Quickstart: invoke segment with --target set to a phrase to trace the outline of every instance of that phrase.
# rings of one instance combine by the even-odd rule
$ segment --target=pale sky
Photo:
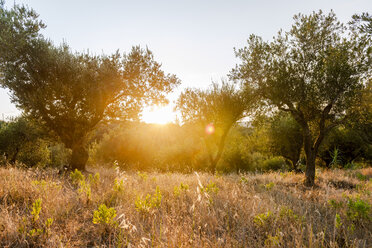
[[[156,60],[162,63],[163,69],[167,72],[175,74],[181,79],[182,85],[169,97],[171,101],[176,99],[179,92],[186,87],[207,87],[213,81],[218,81],[221,77],[225,77],[238,61],[234,58],[233,47],[239,48],[244,46],[248,37],[252,33],[261,36],[265,39],[271,39],[280,29],[287,30],[293,23],[292,18],[294,14],[301,13],[307,14],[320,9],[327,12],[333,9],[340,20],[346,24],[354,13],[372,12],[372,0],[314,0],[310,1],[290,0],[198,0],[148,0],[144,1],[108,0],[66,0],[62,1],[52,0],[16,0],[15,3],[23,3],[34,9],[47,26],[43,33],[57,44],[65,41],[75,50],[79,51],[88,50],[94,53],[112,53],[118,49],[122,52],[127,52],[134,45],[148,46],[154,54]],[[20,113],[10,101],[8,94],[4,89],[0,89],[0,114],[8,116]],[[14,1],[7,0],[7,6],[12,5]]]

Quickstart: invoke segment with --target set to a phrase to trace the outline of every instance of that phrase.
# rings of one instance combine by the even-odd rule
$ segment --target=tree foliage
[[[303,137],[301,127],[292,117],[292,116],[286,113],[276,114],[270,121],[270,124],[268,132],[269,136],[269,144],[271,152],[277,156],[281,156],[290,161],[293,170],[297,171],[299,170],[298,165],[303,145]]]
[[[352,21],[349,22],[349,23],[353,29],[357,31],[365,34],[371,37],[372,35],[372,17],[369,13],[365,12],[360,15],[356,14],[352,16]]]
[[[249,104],[247,99],[243,96],[242,92],[236,89],[234,85],[223,82],[221,86],[215,83],[213,84],[211,88],[206,90],[194,89],[186,89],[179,97],[176,108],[181,112],[182,120],[186,123],[192,123],[200,126],[200,133],[204,140],[209,154],[209,158],[211,169],[215,170],[218,162],[222,155],[226,138],[230,129],[240,120],[244,117],[247,112]],[[209,128],[212,130],[204,130]]]
[[[0,151],[1,155],[5,156],[5,159],[12,163],[18,161],[28,166],[32,166],[39,165],[44,166],[48,164],[49,160],[49,153],[47,141],[43,138],[45,135],[44,131],[35,123],[23,117],[20,117],[9,122],[5,122],[1,125],[0,132]]]
[[[294,16],[294,24],[290,30],[284,33],[280,31],[273,41],[267,42],[255,35],[251,35],[245,48],[236,50],[236,56],[241,60],[241,64],[231,71],[230,78],[242,81],[243,85],[250,89],[255,89],[257,94],[261,97],[262,105],[268,105],[280,110],[291,114],[301,127],[303,133],[305,153],[307,158],[306,179],[306,185],[313,185],[315,174],[315,160],[318,149],[324,138],[332,128],[342,123],[349,114],[348,110],[360,100],[360,91],[364,88],[366,80],[371,71],[371,51],[370,46],[371,40],[357,32],[349,32],[347,28],[337,20],[336,15],[332,12],[324,14],[320,11],[307,15],[299,14]]]
[[[16,5],[10,10],[5,9],[4,3],[0,3],[0,68],[0,82],[3,87],[10,89],[12,96],[12,101],[28,115],[43,122],[48,128],[56,133],[64,144],[73,151],[71,163],[73,167],[83,169],[88,157],[84,145],[87,134],[92,131],[100,121],[114,118],[127,119],[136,119],[144,104],[162,103],[166,102],[165,94],[170,92],[179,82],[176,76],[164,73],[161,69],[161,65],[155,61],[151,50],[133,47],[130,53],[121,55],[118,51],[111,55],[96,55],[74,52],[65,44],[56,46],[39,32],[45,26],[38,18],[35,12],[23,6]]]

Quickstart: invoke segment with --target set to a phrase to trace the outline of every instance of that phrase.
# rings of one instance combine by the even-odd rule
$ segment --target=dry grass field
[[[303,174],[282,173],[217,175],[207,174],[171,174],[123,172],[117,169],[91,168],[84,175],[77,173],[61,175],[55,170],[21,169],[9,166],[0,168],[0,247],[209,247],[372,247],[372,216],[371,211],[372,169],[317,171],[316,188],[305,188],[302,184]]]

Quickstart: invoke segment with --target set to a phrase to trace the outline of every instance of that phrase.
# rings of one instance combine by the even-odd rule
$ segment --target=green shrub
[[[263,162],[263,166],[262,167],[264,171],[268,171],[272,170],[273,171],[285,169],[287,166],[285,159],[281,157],[272,157],[274,158],[267,159]]]
[[[114,184],[113,188],[114,192],[119,193],[124,191],[124,182],[121,180],[116,179],[114,180]]]
[[[274,236],[273,236],[269,234],[264,242],[266,248],[267,247],[280,247],[281,241],[281,236],[278,235],[280,234],[278,234]]]
[[[279,212],[279,216],[281,219],[285,218],[289,220],[294,221],[300,220],[299,216],[293,212],[293,210],[286,206],[282,206]]]
[[[267,225],[271,218],[273,218],[273,215],[271,211],[268,211],[268,212],[256,215],[254,218],[253,222],[258,226],[262,226],[260,227]]]
[[[105,224],[110,225],[112,226],[117,224],[115,220],[113,219],[117,216],[116,211],[114,208],[106,208],[108,207],[104,204],[101,204],[98,208],[98,209],[94,211],[93,216],[93,224]]]
[[[266,190],[270,190],[276,185],[272,182],[269,183],[264,185],[264,186]]]
[[[159,208],[161,204],[162,196],[161,192],[158,186],[157,185],[154,195],[147,194],[145,198],[143,199],[142,197],[138,196],[135,202],[135,207],[138,212],[143,212],[141,213],[148,212],[154,208]]]
[[[142,180],[146,181],[148,178],[148,174],[146,172],[142,172],[138,171],[137,174]]]
[[[78,184],[82,181],[85,181],[85,177],[78,169],[74,169],[76,170],[70,173],[70,177],[73,183],[77,185]]]
[[[359,172],[358,173],[357,171],[356,176],[360,181],[366,181],[367,180],[367,176],[366,176]]]
[[[335,218],[335,224],[334,224],[337,229],[341,228],[342,227],[342,223],[340,215],[336,213]]]
[[[370,214],[371,210],[371,206],[368,202],[361,200],[363,199],[357,198],[355,199],[349,198],[347,202],[347,211],[346,213],[348,218],[352,221],[370,220],[371,218]]]
[[[40,215],[42,208],[42,201],[39,197],[32,205],[32,207],[30,213],[31,216],[28,218],[23,218],[22,223],[19,227],[18,232],[25,236],[26,240],[31,244],[35,244],[35,245],[42,239],[47,240],[50,234],[50,228],[53,223],[53,218],[47,218],[47,219],[44,223],[40,222]]]
[[[20,117],[2,124],[0,128],[0,154],[5,154],[9,162],[12,163],[18,161],[29,167],[36,166],[44,167],[50,163],[50,153],[48,149],[49,143],[42,138],[45,134],[40,125],[24,117]]]
[[[90,175],[89,173],[88,180],[91,185],[93,185],[97,186],[99,184],[100,180],[100,175],[99,173],[95,173],[95,174],[93,177],[91,173]]]
[[[215,183],[214,182],[210,182],[207,186],[201,187],[201,191],[209,194],[212,193],[217,194],[219,190],[219,189]]]
[[[32,205],[31,215],[32,215],[33,222],[35,222],[39,220],[39,216],[41,211],[41,204],[42,200],[41,199],[37,199]]]
[[[190,185],[181,183],[180,186],[176,186],[175,185],[174,190],[173,192],[176,197],[179,197],[180,196],[182,192],[187,192],[185,191],[189,190],[189,186]]]
[[[342,163],[341,157],[341,153],[339,149],[335,147],[333,150],[334,151],[329,151],[330,155],[332,159],[330,163],[330,166],[333,168],[337,168],[341,167]]]
[[[58,190],[62,189],[62,186],[56,183],[57,182],[52,182],[43,180],[37,181],[39,180],[35,180],[31,182],[31,184],[40,190],[44,191],[49,190]]]
[[[80,195],[80,197],[84,199],[85,197],[86,203],[89,203],[91,200],[91,188],[90,183],[86,182],[85,180],[81,180],[79,183],[79,186],[78,191]]]
[[[50,164],[50,151],[49,151],[47,142],[41,139],[38,139],[34,141],[35,142],[23,144],[22,148],[17,157],[17,160],[22,163],[28,166],[29,167],[35,166],[40,167],[45,167]]]

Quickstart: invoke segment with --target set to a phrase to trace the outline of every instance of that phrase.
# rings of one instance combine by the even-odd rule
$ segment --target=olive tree
[[[10,90],[12,101],[29,116],[40,121],[57,135],[67,148],[72,149],[71,168],[84,170],[88,157],[85,145],[87,136],[102,120],[119,119],[136,119],[143,105],[165,102],[165,94],[170,92],[179,82],[176,76],[164,73],[161,69],[161,65],[155,61],[151,51],[134,46],[129,54],[115,53],[111,55],[93,55],[89,53],[83,53],[73,52],[67,44],[56,46],[39,32],[45,26],[34,11],[23,6],[16,5],[11,9],[6,9],[3,2],[0,2],[0,85]]]
[[[334,127],[343,123],[350,115],[349,109],[360,100],[360,94],[371,71],[371,39],[357,30],[350,30],[344,25],[338,21],[334,13],[324,14],[320,11],[307,15],[299,14],[294,16],[294,24],[288,32],[281,32],[269,42],[251,34],[246,47],[236,50],[236,56],[242,61],[230,74],[231,78],[242,82],[243,86],[255,89],[256,94],[260,96],[262,106],[272,106],[273,109],[290,113],[301,127],[304,143],[304,148],[306,159],[306,179],[305,184],[310,186],[314,185],[315,171],[315,161],[319,147],[326,136]]]
[[[15,163],[18,159],[18,161],[25,162],[25,159],[19,159],[27,157],[29,161],[37,161],[35,164],[39,162],[48,160],[49,153],[46,146],[47,142],[41,138],[45,137],[44,131],[35,123],[23,117],[14,119],[8,122],[4,122],[0,129],[0,151],[10,163]],[[32,167],[32,163],[24,163]],[[33,151],[31,152],[27,152],[27,149]]]
[[[189,88],[182,92],[177,102],[176,109],[180,111],[182,119],[184,123],[190,123],[198,125],[201,129],[205,131],[202,136],[205,142],[209,158],[210,166],[211,170],[214,172],[221,157],[223,152],[227,136],[231,128],[240,120],[245,116],[248,104],[246,99],[243,95],[241,91],[237,90],[234,85],[223,82],[221,85],[214,83],[211,88],[205,90]]]
[[[356,30],[369,36],[370,38],[372,35],[372,15],[371,15],[367,12],[365,12],[360,15],[356,14],[352,16],[352,19],[349,23],[352,29]]]

